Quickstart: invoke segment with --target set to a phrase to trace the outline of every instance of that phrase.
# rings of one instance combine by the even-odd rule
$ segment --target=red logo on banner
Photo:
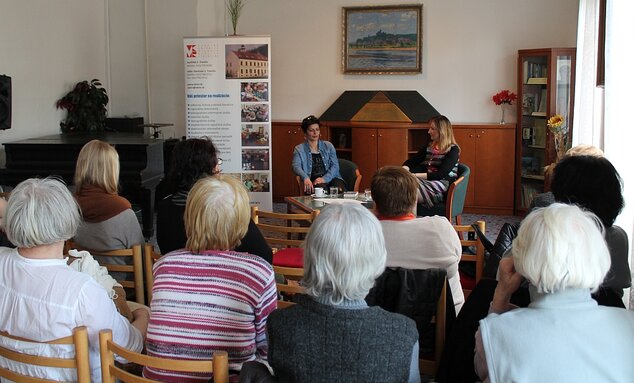
[[[187,46],[186,44],[187,50],[186,58],[195,58],[197,55],[196,45],[194,44],[188,44]]]

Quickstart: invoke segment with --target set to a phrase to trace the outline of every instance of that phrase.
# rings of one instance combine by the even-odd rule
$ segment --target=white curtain
[[[599,0],[580,0],[577,41],[576,70],[575,92],[572,145],[585,144],[590,144],[603,149],[603,89],[596,86],[598,38]]]
[[[608,0],[606,14],[606,47],[605,86],[604,91],[596,86],[596,55],[598,44],[598,18],[599,0],[580,0],[578,30],[575,107],[573,127],[573,144],[586,143],[602,148],[606,156],[618,170],[623,180],[624,188],[625,208],[615,223],[621,227],[629,234],[630,252],[630,268],[634,266],[634,192],[634,171],[632,149],[634,134],[634,127],[632,121],[634,78],[634,55],[632,49],[634,45],[634,0]],[[634,289],[631,289],[629,299],[630,309],[634,309]]]

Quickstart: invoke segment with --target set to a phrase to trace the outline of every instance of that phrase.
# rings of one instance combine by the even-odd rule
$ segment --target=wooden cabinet
[[[564,123],[559,129],[567,139],[568,147],[572,133],[574,90],[575,48],[555,48],[551,49],[541,49],[519,50],[518,55],[518,99],[517,116],[518,126],[516,140],[516,182],[515,213],[519,215],[525,213],[535,195],[545,191],[544,167],[556,162],[557,157],[553,132],[547,126],[548,119],[557,114],[563,117]],[[566,150],[562,146],[562,152]]]
[[[460,161],[470,167],[471,171],[465,203],[465,209],[466,213],[512,215],[514,204],[515,138],[515,124],[461,125],[453,125],[455,138],[461,148]]]
[[[369,187],[372,177],[378,168],[388,165],[395,165],[400,166],[408,158],[408,154],[415,149],[409,148],[412,141],[410,132],[417,129],[426,134],[427,124],[371,122],[362,123],[348,122],[322,122],[323,125],[328,128],[329,134],[336,149],[338,157],[348,159],[356,163],[363,177],[360,186],[361,190]]]
[[[352,161],[358,165],[360,171],[363,176],[360,187],[360,191],[370,186],[371,179],[377,169],[387,165],[401,165],[407,158],[407,130],[403,129],[382,129],[360,128],[352,128]]]

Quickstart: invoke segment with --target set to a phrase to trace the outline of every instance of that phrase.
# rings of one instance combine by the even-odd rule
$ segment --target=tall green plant
[[[247,1],[248,0],[226,0],[226,8],[231,20],[233,31],[233,35],[236,35],[236,31],[238,20],[241,14],[243,8]]]
[[[85,81],[77,83],[74,88],[63,97],[56,102],[56,108],[67,110],[67,115],[64,121],[60,122],[60,127],[63,133],[82,131],[102,131],[105,129],[106,113],[106,106],[109,101],[107,93],[98,79],[94,79],[89,82]]]

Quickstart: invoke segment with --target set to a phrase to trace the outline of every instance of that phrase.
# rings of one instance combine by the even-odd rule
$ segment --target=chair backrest
[[[436,269],[414,270],[399,268],[387,268],[384,272],[376,281],[366,299],[369,306],[377,305],[388,311],[402,314],[414,320],[419,333],[419,345],[421,349],[431,351],[433,342],[433,353],[421,353],[419,357],[419,370],[429,376],[435,376],[436,372],[444,347],[448,317],[456,318],[446,276],[446,269]]]
[[[305,292],[303,287],[298,282],[303,278],[304,272],[303,268],[297,268],[277,266],[273,265],[273,268],[276,275],[276,286],[278,294],[277,308],[285,308],[295,304],[292,300],[292,295],[297,294],[302,294]],[[278,280],[283,278],[284,282],[279,282]]]
[[[152,300],[153,276],[153,269],[154,263],[163,255],[155,251],[153,244],[149,243],[145,243],[143,251],[144,268],[145,276],[145,285],[147,292],[147,302],[148,306],[150,305]]]
[[[459,236],[463,251],[460,262],[475,262],[475,285],[479,282],[482,277],[484,266],[485,257],[484,256],[485,251],[484,246],[473,227],[469,225],[454,225],[454,228]],[[481,232],[485,234],[486,225],[484,221],[477,221],[476,224]],[[475,254],[465,253],[463,249],[468,249],[475,246]],[[463,289],[466,299],[470,293],[470,289]],[[470,235],[473,239],[469,239]]]
[[[130,248],[105,251],[97,251],[77,246],[75,243],[69,240],[64,244],[64,253],[68,255],[68,250],[72,249],[88,251],[92,256],[125,258],[125,264],[120,264],[100,263],[100,265],[106,268],[109,273],[115,272],[124,275],[131,274],[134,278],[130,281],[128,278],[122,279],[114,278],[126,289],[132,289],[135,293],[136,303],[145,304],[143,265],[143,257],[141,244],[135,245]]]
[[[146,382],[157,382],[153,380],[141,378],[126,371],[122,368],[117,366],[114,361],[115,354],[126,359],[127,361],[141,365],[166,370],[182,372],[211,373],[213,376],[213,383],[226,383],[229,381],[228,364],[228,355],[226,351],[215,351],[211,360],[183,360],[169,359],[149,356],[130,351],[119,345],[113,342],[111,330],[102,330],[99,335],[100,354],[101,362],[102,375],[104,383],[113,383],[117,380],[124,382],[131,382],[135,383]]]
[[[291,213],[278,213],[259,210],[257,206],[251,206],[251,217],[253,221],[259,228],[270,247],[275,251],[280,248],[296,247],[300,247],[303,241],[303,236],[308,233],[310,226],[319,213],[318,209],[310,213],[299,214]],[[266,222],[260,222],[260,218],[266,218]],[[293,237],[294,234],[298,236]]]
[[[349,160],[345,159],[338,159],[340,173],[342,177],[346,184],[347,190],[358,192],[360,183],[362,178],[358,166],[353,162]]]
[[[446,211],[445,215],[452,224],[455,217],[457,225],[461,225],[461,216],[463,212],[465,203],[466,195],[470,174],[470,169],[466,164],[458,163],[458,178],[449,186],[445,203]]]
[[[74,345],[75,353],[74,357],[70,358],[51,357],[31,355],[8,349],[0,346],[0,356],[8,360],[21,363],[45,367],[77,369],[77,382],[82,383],[90,383],[89,346],[86,326],[75,327],[72,335],[62,338],[45,342],[39,342],[23,338],[13,336],[5,332],[0,332],[0,336],[9,338],[15,340],[37,344],[62,345]],[[4,367],[0,367],[0,376],[15,382],[35,383],[36,382],[59,382],[56,380],[52,380],[32,377],[15,372]]]

